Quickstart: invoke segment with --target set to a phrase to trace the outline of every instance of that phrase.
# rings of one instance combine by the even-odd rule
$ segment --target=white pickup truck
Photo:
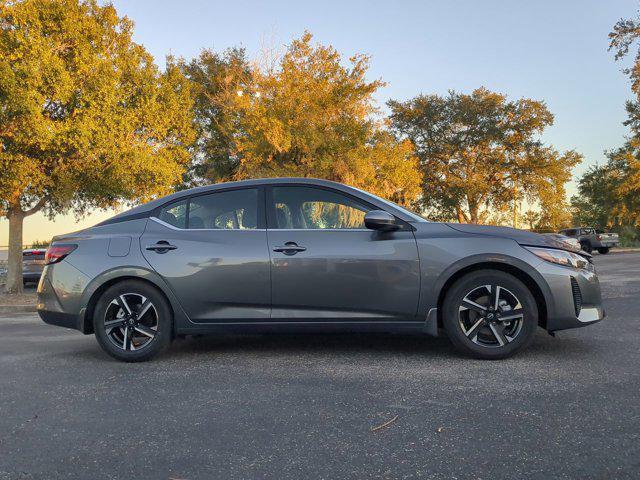
[[[611,248],[618,246],[619,242],[618,234],[614,233],[605,233],[604,231],[590,227],[575,227],[558,232],[572,238],[576,238],[580,243],[582,250],[590,254],[594,250],[596,250],[603,255],[609,252]]]

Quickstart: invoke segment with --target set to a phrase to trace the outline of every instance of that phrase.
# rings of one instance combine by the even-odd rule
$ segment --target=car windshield
[[[385,204],[393,207],[401,211],[411,218],[411,221],[418,222],[429,222],[429,220],[414,212],[410,210],[395,203],[378,196],[366,191],[353,187],[356,190],[376,199],[381,202]]]

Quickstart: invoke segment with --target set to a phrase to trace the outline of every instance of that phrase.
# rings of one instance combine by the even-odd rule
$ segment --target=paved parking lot
[[[640,253],[596,256],[609,318],[595,326],[559,333],[555,339],[540,331],[532,347],[515,358],[496,362],[477,361],[457,356],[447,340],[393,335],[321,336],[241,336],[181,340],[153,363],[119,364],[102,353],[92,337],[42,324],[32,313],[0,319],[0,479],[108,478],[139,479],[430,478],[622,479],[640,477]],[[388,427],[375,431],[371,429],[398,416]]]

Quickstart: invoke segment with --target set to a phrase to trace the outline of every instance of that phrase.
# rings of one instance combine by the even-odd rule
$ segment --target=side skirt
[[[283,322],[264,322],[239,322],[210,324],[192,327],[177,329],[176,334],[181,335],[187,335],[221,333],[263,333],[276,332],[309,333],[343,332],[347,333],[368,332],[411,333],[416,334],[425,333],[425,321],[391,322],[338,322],[316,321],[293,322],[289,321]]]

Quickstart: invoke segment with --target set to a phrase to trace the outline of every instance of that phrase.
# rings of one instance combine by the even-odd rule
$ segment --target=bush
[[[640,228],[636,227],[629,226],[621,227],[619,234],[621,247],[640,247]]]

